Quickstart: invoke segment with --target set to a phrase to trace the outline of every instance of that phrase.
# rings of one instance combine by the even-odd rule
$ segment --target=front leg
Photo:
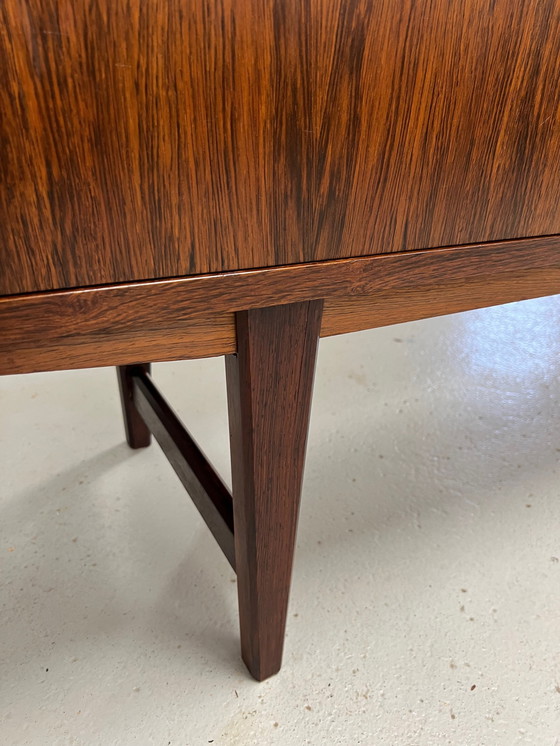
[[[322,300],[299,303],[240,312],[236,314],[238,353],[226,357],[226,367],[232,463],[235,552],[238,586],[242,656],[250,671],[257,680],[263,680],[280,670],[303,473],[317,347],[322,315]]]

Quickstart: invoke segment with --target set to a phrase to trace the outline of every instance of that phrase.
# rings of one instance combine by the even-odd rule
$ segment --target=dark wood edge
[[[234,318],[235,311],[315,299],[326,299],[321,336],[366,328],[560,292],[560,235],[556,235],[458,247],[399,253],[177,279],[7,297],[0,298],[0,374],[104,365],[124,365],[147,359],[155,361],[228,354],[236,350]],[[412,295],[426,302],[406,307]],[[393,308],[383,320],[383,303]],[[376,313],[366,313],[368,304],[373,304]]]
[[[321,337],[336,335],[477,309],[560,293],[560,273],[528,269],[519,276],[506,273],[489,281],[483,274],[478,281],[471,280],[463,285],[449,284],[420,289],[382,291],[368,295],[336,296],[325,300]]]
[[[159,444],[232,567],[235,570],[234,528],[233,509],[231,494],[196,443],[155,385],[151,378],[143,368],[140,366],[130,369],[130,377],[132,384],[134,405]]]
[[[242,656],[253,676],[260,681],[276,673],[281,664],[305,457],[318,338],[321,324],[322,301],[312,301],[261,309],[253,309],[236,314],[239,353],[225,357],[231,451],[232,479]]]
[[[147,363],[136,366],[120,366],[116,367],[126,439],[129,446],[134,449],[144,448],[150,445],[151,439],[151,433],[134,405],[134,391],[132,377],[132,373],[140,369],[147,374],[151,374],[151,363]]]

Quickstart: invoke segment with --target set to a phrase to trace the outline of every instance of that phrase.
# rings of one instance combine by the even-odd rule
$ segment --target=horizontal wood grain
[[[450,283],[421,290],[408,289],[383,291],[367,295],[334,296],[325,301],[321,338],[325,337],[466,311],[560,293],[560,273],[557,269],[553,274],[546,271],[536,271],[514,277],[496,278],[490,283],[486,280],[470,280],[463,284]]]
[[[322,332],[324,336],[529,298],[560,293],[560,235],[515,241],[386,255],[177,279],[0,298],[0,374],[193,358],[229,354],[236,350],[234,312],[242,310],[316,299],[325,299]]]
[[[560,233],[560,0],[232,0],[127,0],[2,0],[0,10],[0,295],[199,274]]]
[[[12,308],[8,319],[0,320],[0,375],[42,371],[105,366],[116,366],[137,364],[147,360],[160,361],[203,358],[235,352],[235,329],[233,313],[178,321],[173,327],[160,323],[156,308],[151,322],[136,325],[124,324],[124,330],[118,326],[124,315],[117,312],[112,317],[115,324],[92,329],[90,323],[81,323],[81,319],[71,320],[72,304],[69,304],[68,314],[58,311],[57,316],[71,325],[65,329],[47,331],[41,324],[41,303],[30,309],[24,299],[20,312]],[[9,327],[18,317],[22,320],[19,334]],[[38,331],[37,337],[34,328]]]

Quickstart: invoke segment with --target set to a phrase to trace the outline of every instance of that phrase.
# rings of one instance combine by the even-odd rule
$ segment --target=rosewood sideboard
[[[147,446],[153,432],[238,576],[242,656],[254,678],[265,679],[280,668],[317,343],[320,337],[560,292],[560,0],[45,0],[3,0],[0,6],[0,374],[116,365],[128,442],[134,448]],[[156,387],[149,362],[223,355],[226,363],[233,483],[231,495]]]

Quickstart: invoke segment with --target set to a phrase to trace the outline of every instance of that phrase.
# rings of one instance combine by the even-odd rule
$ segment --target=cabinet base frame
[[[200,358],[233,354],[237,349],[235,313],[242,310],[324,299],[321,337],[560,293],[560,234],[464,246],[395,253],[270,268],[5,297],[0,298],[0,374],[137,364],[147,360],[160,361]]]

